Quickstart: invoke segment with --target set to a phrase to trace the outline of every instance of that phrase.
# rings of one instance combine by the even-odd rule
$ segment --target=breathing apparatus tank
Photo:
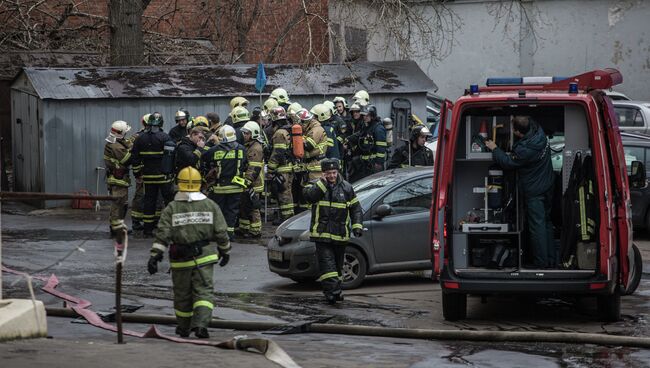
[[[386,142],[389,147],[392,146],[393,140],[393,123],[391,118],[387,117],[383,119],[383,125],[386,131]]]
[[[163,153],[161,161],[161,172],[164,174],[169,174],[173,173],[174,169],[175,153],[176,146],[175,142],[171,141],[166,141],[164,145]]]
[[[294,124],[291,128],[292,150],[294,157],[301,160],[304,156],[304,150],[303,135],[302,126],[299,124]]]

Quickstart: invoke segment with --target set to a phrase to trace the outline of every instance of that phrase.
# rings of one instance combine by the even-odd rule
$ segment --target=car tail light
[[[599,289],[603,289],[607,287],[607,283],[591,283],[590,285],[590,289],[593,290]]]
[[[458,282],[444,282],[443,287],[449,289],[459,289],[459,285],[460,286]]]

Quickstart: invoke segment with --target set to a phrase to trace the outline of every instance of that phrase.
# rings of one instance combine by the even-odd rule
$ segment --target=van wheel
[[[632,246],[634,254],[634,265],[635,263],[634,269],[630,270],[632,273],[631,281],[627,289],[621,295],[629,295],[633,294],[638,287],[642,276],[643,262],[640,251],[634,243]]]
[[[617,288],[612,295],[602,295],[597,297],[598,312],[601,318],[605,322],[616,322],[620,320],[621,315],[620,311],[621,303],[620,299],[621,295]]]
[[[467,305],[467,295],[459,293],[450,293],[442,292],[443,315],[444,319],[448,321],[455,321],[467,318],[466,317]]]
[[[367,270],[367,264],[365,256],[361,251],[354,247],[348,246],[345,250],[344,260],[342,268],[342,288],[346,290],[350,289],[354,289],[360,286],[363,282],[366,276]]]

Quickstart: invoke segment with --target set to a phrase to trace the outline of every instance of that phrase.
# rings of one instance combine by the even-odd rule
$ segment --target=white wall
[[[532,25],[536,38],[526,31],[527,22],[521,23],[521,13],[517,7],[513,18],[508,21],[502,19],[498,23],[493,11],[498,1],[459,0],[454,3],[446,3],[462,23],[454,36],[454,45],[451,53],[444,60],[437,62],[420,57],[413,58],[439,87],[439,94],[453,99],[459,96],[471,83],[483,85],[489,76],[512,76],[545,75],[570,76],[594,69],[612,67],[621,70],[625,82],[614,89],[626,94],[633,99],[650,100],[650,1],[631,0],[542,0],[523,2],[532,19]],[[368,56],[369,61],[401,59],[409,55],[388,55],[374,51],[383,47],[371,45],[378,42],[384,42],[381,37],[371,37]],[[504,1],[506,5],[512,2]]]

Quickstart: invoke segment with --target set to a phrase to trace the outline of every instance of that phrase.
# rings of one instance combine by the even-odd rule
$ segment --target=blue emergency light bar
[[[488,78],[486,82],[486,86],[505,86],[528,85],[532,85],[549,84],[564,80],[568,77],[553,77],[547,76],[545,77],[510,77]]]

